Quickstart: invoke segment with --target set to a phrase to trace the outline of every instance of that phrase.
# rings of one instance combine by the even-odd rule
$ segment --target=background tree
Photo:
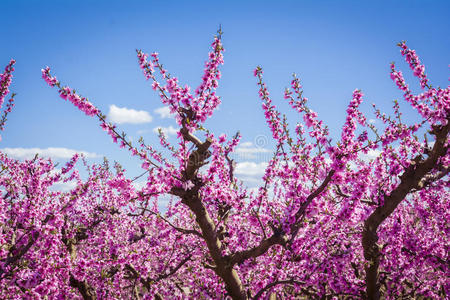
[[[372,299],[402,297],[447,297],[450,288],[445,280],[448,269],[448,227],[449,111],[449,89],[435,88],[429,84],[422,65],[414,51],[400,43],[401,52],[420,82],[421,93],[415,95],[406,84],[401,73],[391,64],[391,77],[404,94],[406,100],[421,115],[421,122],[407,124],[402,121],[399,103],[394,102],[394,117],[389,117],[375,109],[375,116],[384,123],[384,128],[378,128],[368,122],[359,107],[363,100],[362,91],[355,90],[349,105],[340,140],[332,143],[327,127],[307,105],[299,79],[295,75],[284,97],[303,119],[293,130],[271,101],[260,66],[255,69],[263,111],[277,146],[263,176],[264,184],[255,192],[250,192],[234,175],[234,164],[230,155],[239,143],[240,134],[228,138],[224,135],[216,136],[203,125],[222,101],[215,93],[221,74],[218,67],[223,63],[221,32],[213,41],[200,86],[192,92],[164,69],[156,52],[149,56],[137,50],[139,65],[173,115],[179,127],[177,145],[171,145],[161,131],[160,141],[166,152],[161,154],[141,139],[136,146],[90,102],[52,76],[49,68],[43,69],[43,77],[50,86],[56,86],[61,97],[71,102],[87,115],[98,117],[102,128],[122,147],[142,160],[148,183],[137,192],[120,169],[112,176],[106,167],[94,167],[85,184],[79,178],[76,193],[72,192],[80,206],[65,217],[59,216],[61,225],[56,229],[61,254],[68,262],[64,267],[66,276],[55,285],[56,291],[72,286],[83,298],[126,297],[193,297],[247,299],[277,294],[281,297],[359,297]],[[168,194],[173,197],[164,214],[157,209],[158,198]],[[37,261],[48,261],[28,248],[22,248]],[[48,293],[32,285],[26,287],[41,295]],[[29,232],[28,241],[46,240]],[[40,222],[46,224],[51,220],[41,213]],[[5,257],[14,257],[14,252],[8,250]],[[36,245],[34,251],[46,248]],[[18,270],[29,270],[22,264]]]

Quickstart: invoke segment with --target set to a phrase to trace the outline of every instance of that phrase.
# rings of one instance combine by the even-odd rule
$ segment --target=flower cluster
[[[9,63],[5,68],[4,73],[0,74],[0,108],[3,106],[5,98],[9,93],[9,87],[12,81],[12,73],[14,70],[15,59],[11,59]],[[14,105],[14,98],[15,94],[13,93],[8,101],[7,105],[3,112],[0,122],[0,130],[3,131],[4,129],[5,123],[7,119],[7,115],[11,112]],[[0,138],[1,140],[1,135]]]
[[[406,83],[401,71],[397,71],[393,62],[391,65],[391,78],[402,91],[403,91],[405,100],[410,103],[413,108],[417,110],[422,117],[430,122],[430,124],[446,124],[448,121],[448,114],[450,110],[450,93],[449,88],[434,88],[428,84],[428,79],[424,71],[425,67],[421,63],[415,51],[408,48],[404,42],[399,44],[401,49],[401,53],[412,70],[415,76],[419,78],[420,83],[423,93],[418,95],[414,95]]]
[[[15,61],[13,58],[6,67],[4,73],[0,74],[0,107],[3,105],[5,97],[9,92],[9,87],[12,81],[12,72],[14,71],[14,67]]]
[[[60,83],[55,77],[51,76],[49,67],[45,67],[47,68],[41,70],[43,79],[51,86],[55,86],[59,87],[59,93],[62,98],[69,101],[80,110],[84,112],[87,116],[94,116],[98,114],[99,110],[90,102],[85,98],[78,95],[75,91],[68,87],[61,87]]]
[[[176,114],[177,123],[181,126],[186,126],[192,129],[197,128],[198,124],[205,122],[207,118],[211,116],[213,112],[220,103],[220,99],[215,93],[221,74],[218,68],[223,62],[223,49],[220,36],[217,36],[211,46],[213,50],[209,54],[209,58],[205,64],[204,74],[202,77],[202,82],[199,87],[195,90],[195,96],[190,93],[190,89],[188,85],[182,86],[180,85],[177,78],[170,75],[160,62],[158,53],[155,52],[151,54],[152,60],[148,60],[148,55],[139,50],[137,52],[138,60],[140,67],[143,71],[146,78],[153,80],[152,88],[159,92],[162,103],[169,106],[171,113]],[[155,69],[158,70],[165,84],[161,84],[156,77]]]
[[[405,58],[406,62],[408,63],[410,67],[413,71],[414,76],[418,77],[420,81],[421,88],[425,90],[425,87],[429,87],[428,85],[428,81],[427,77],[425,73],[425,67],[421,62],[415,51],[416,50],[412,50],[407,47],[405,42],[402,42],[397,45],[401,48],[401,53]]]

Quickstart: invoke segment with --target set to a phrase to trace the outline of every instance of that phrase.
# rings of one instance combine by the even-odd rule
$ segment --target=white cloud
[[[268,158],[267,153],[271,153],[272,152],[268,149],[260,147],[255,147],[252,142],[245,142],[238,145],[240,146],[235,149],[235,154],[236,154],[242,159],[255,159],[259,156],[262,160],[268,160]],[[266,155],[260,155],[263,154],[266,153]]]
[[[275,195],[273,186],[270,186],[267,190],[267,194],[268,198],[273,198]],[[252,187],[248,189],[249,193],[253,193],[253,195],[257,196],[260,190],[260,187]]]
[[[0,149],[1,151],[10,156],[19,159],[31,159],[37,154],[42,157],[49,157],[53,159],[69,159],[77,153],[82,154],[87,158],[95,158],[100,156],[98,154],[84,151],[65,148],[50,147],[45,149],[37,148],[6,148]]]
[[[376,119],[369,119],[369,123],[371,124],[375,124],[376,123]]]
[[[243,142],[238,145],[241,147],[252,147],[253,145],[253,143],[251,142]]]
[[[138,135],[142,135],[150,132],[152,130],[146,129],[143,129],[139,130],[136,132]]]
[[[259,176],[263,175],[266,168],[268,164],[267,162],[256,163],[254,162],[244,161],[246,162],[240,162],[236,164],[235,173],[235,174],[239,175],[252,176]]]
[[[172,116],[170,112],[170,108],[166,106],[165,106],[158,108],[153,111],[158,114],[162,119],[167,118],[171,118]]]
[[[146,186],[147,182],[145,181],[141,181],[137,182],[136,181],[132,182],[133,187],[137,190],[141,190]]]
[[[247,154],[262,153],[268,153],[272,152],[268,149],[264,148],[251,147],[253,148],[236,148],[235,152],[243,154]]]
[[[147,111],[130,109],[124,107],[122,108],[115,105],[110,105],[108,116],[109,119],[114,122],[119,124],[126,123],[137,124],[144,123],[148,123],[152,121],[152,117]]]
[[[58,182],[54,184],[50,187],[50,190],[54,191],[58,191],[65,192],[69,191],[73,189],[77,186],[77,182],[75,181],[70,181],[68,182]]]
[[[257,195],[259,191],[259,187],[250,187],[252,188],[248,188],[248,192],[251,193],[253,193],[253,195]]]
[[[251,177],[245,176],[239,176],[240,181],[241,180],[248,185],[259,185],[263,183],[262,178]]]
[[[378,157],[381,153],[381,151],[380,150],[372,149],[370,150],[369,150],[367,154],[361,153],[359,158],[366,162],[368,162]]]
[[[155,127],[153,130],[153,132],[158,134],[158,129],[161,129],[162,131],[166,136],[167,137],[171,135],[176,135],[178,132],[178,130],[172,126],[171,125],[168,127]]]

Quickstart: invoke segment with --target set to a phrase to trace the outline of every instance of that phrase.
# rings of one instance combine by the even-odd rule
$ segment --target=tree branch
[[[146,209],[146,211],[150,212],[150,213],[155,215],[160,218],[170,226],[177,231],[184,234],[192,234],[197,236],[201,238],[203,238],[201,234],[201,233],[194,229],[187,229],[183,228],[173,225],[170,221],[165,218],[160,214],[150,210]]]
[[[236,252],[230,256],[230,265],[233,266],[236,264],[239,264],[250,258],[255,258],[264,254],[271,247],[275,245],[285,245],[290,239],[292,242],[299,230],[301,224],[301,220],[307,208],[314,198],[321,194],[325,189],[331,180],[333,175],[336,171],[331,170],[320,186],[311,193],[295,214],[296,220],[291,226],[291,237],[289,240],[288,238],[281,228],[273,228],[274,232],[272,236],[268,238],[263,239],[258,245],[250,249],[242,251]]]
[[[70,276],[69,282],[70,286],[75,288],[79,291],[82,296],[84,300],[95,300],[96,298],[93,289],[84,281],[77,280],[71,273]]]
[[[447,142],[450,126],[450,121],[444,126],[434,126],[433,130],[431,134],[435,135],[435,142],[433,147],[429,153],[427,159],[423,159],[419,154],[404,171],[400,178],[401,182],[389,195],[384,197],[384,202],[382,206],[377,207],[364,223],[364,228],[362,236],[362,243],[364,252],[364,256],[367,262],[366,271],[366,296],[370,299],[380,299],[380,286],[378,280],[378,273],[380,250],[377,244],[378,239],[377,230],[379,226],[384,220],[390,216],[403,199],[414,189],[418,189],[420,183],[426,175],[436,167],[440,158],[446,155],[449,145],[445,146]]]
[[[285,284],[300,285],[304,284],[303,282],[297,281],[292,278],[291,279],[285,280],[280,280],[274,281],[268,284],[264,287],[258,291],[258,293],[252,298],[255,300],[259,299],[263,294],[265,292],[273,287],[281,284]]]
[[[240,264],[246,260],[250,258],[255,258],[264,254],[269,249],[273,246],[278,244],[279,245],[285,245],[288,240],[287,236],[280,232],[275,232],[270,238],[264,239],[256,246],[250,249],[242,251],[236,252],[230,256],[230,265],[233,266],[237,264]]]

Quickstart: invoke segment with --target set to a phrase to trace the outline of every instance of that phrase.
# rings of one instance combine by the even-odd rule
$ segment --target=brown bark
[[[366,295],[368,299],[380,299],[380,289],[378,269],[379,265],[380,250],[377,244],[378,239],[377,230],[380,224],[393,213],[396,208],[405,197],[414,189],[419,189],[423,187],[423,180],[428,178],[427,174],[437,167],[437,164],[440,158],[447,154],[449,145],[445,146],[448,137],[450,126],[450,122],[445,126],[435,127],[431,133],[435,136],[435,143],[426,160],[420,156],[416,157],[410,165],[408,166],[400,177],[401,182],[389,195],[384,197],[384,203],[375,209],[365,222],[362,237],[362,244],[367,265],[365,268],[366,275],[365,279],[366,287]]]
[[[85,281],[83,281],[77,280],[71,273],[70,277],[70,281],[69,282],[70,286],[75,288],[79,291],[82,296],[84,300],[95,300],[96,298],[92,289]]]
[[[199,226],[201,230],[201,235],[207,245],[211,257],[215,265],[213,269],[218,276],[224,281],[227,292],[234,299],[247,299],[247,296],[237,272],[233,269],[233,265],[229,263],[229,258],[223,255],[221,250],[222,244],[216,231],[215,225],[202,201],[198,191],[203,184],[197,176],[198,169],[205,164],[206,159],[209,157],[210,153],[208,149],[212,141],[208,139],[202,143],[196,137],[192,135],[183,127],[180,131],[186,141],[190,141],[196,146],[196,150],[191,153],[188,159],[186,168],[183,175],[183,180],[194,182],[194,186],[191,190],[186,190],[176,187],[172,188],[171,193],[180,197],[183,203],[188,206],[195,216],[196,222]]]
[[[228,259],[221,253],[222,244],[218,237],[213,220],[210,218],[209,214],[197,195],[193,195],[189,198],[184,198],[183,201],[191,210],[195,214],[197,223],[201,229],[203,237],[207,245],[210,254],[215,264],[214,269],[217,275],[223,279],[228,293],[234,299],[248,299],[237,272],[233,269],[233,265],[229,263]]]

